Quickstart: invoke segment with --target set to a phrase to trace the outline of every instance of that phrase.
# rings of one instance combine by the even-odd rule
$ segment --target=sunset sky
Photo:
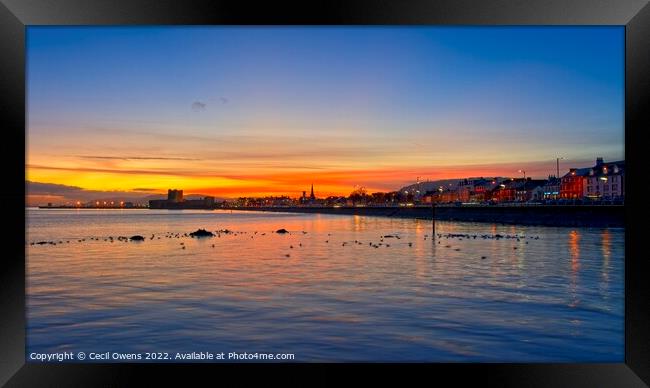
[[[624,27],[123,27],[27,27],[27,180],[36,183],[74,186],[76,191],[162,193],[171,188],[221,197],[286,194],[295,197],[314,183],[318,197],[349,194],[357,184],[371,191],[389,191],[414,182],[417,177],[430,180],[476,176],[520,176],[519,168],[534,178],[555,174],[555,157],[563,156],[562,169],[591,166],[598,155],[608,160],[624,159]],[[29,192],[36,197],[57,196],[46,192]]]

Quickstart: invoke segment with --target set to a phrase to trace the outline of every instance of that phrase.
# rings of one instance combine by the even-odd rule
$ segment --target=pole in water
[[[436,240],[435,239],[435,202],[432,201],[432,241]]]

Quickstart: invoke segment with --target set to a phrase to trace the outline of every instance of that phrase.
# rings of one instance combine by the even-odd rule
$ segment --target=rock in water
[[[204,229],[199,229],[194,232],[191,232],[189,235],[192,237],[213,237],[214,235],[213,233]]]
[[[131,236],[130,239],[132,241],[143,241],[146,239],[143,236],[139,235],[133,235],[135,236]]]
[[[286,229],[282,228],[277,230],[276,229],[276,233],[281,234],[289,233]]]

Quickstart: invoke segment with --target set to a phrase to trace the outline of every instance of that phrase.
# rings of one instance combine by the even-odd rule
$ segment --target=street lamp
[[[523,173],[524,181],[526,180],[526,173],[525,171],[520,169],[519,171],[518,169],[518,172]]]
[[[521,170],[521,169],[517,171],[524,174],[523,175],[524,179],[523,186],[523,193],[525,196],[526,192],[526,174],[525,170]]]

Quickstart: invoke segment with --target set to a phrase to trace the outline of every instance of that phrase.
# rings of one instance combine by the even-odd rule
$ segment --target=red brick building
[[[586,177],[588,176],[591,169],[589,168],[579,168],[581,169],[571,168],[569,172],[561,178],[560,189],[560,198],[565,199],[581,199],[583,196],[585,181]]]

